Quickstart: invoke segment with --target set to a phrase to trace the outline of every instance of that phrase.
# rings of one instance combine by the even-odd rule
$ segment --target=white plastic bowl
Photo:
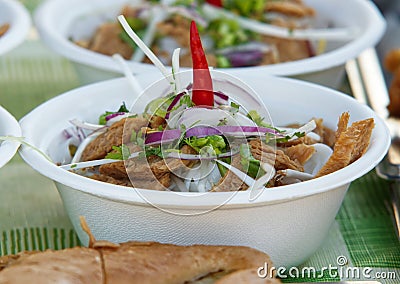
[[[276,265],[290,266],[300,264],[313,254],[324,240],[341,204],[350,183],[374,168],[386,153],[390,141],[388,129],[370,108],[358,103],[352,98],[336,91],[312,84],[291,79],[249,75],[240,77],[263,97],[263,101],[268,106],[274,125],[298,122],[305,122],[314,117],[323,117],[328,127],[335,128],[340,114],[345,111],[350,111],[351,121],[373,117],[376,123],[368,151],[358,160],[345,168],[334,173],[314,180],[264,191],[256,200],[249,202],[249,192],[195,194],[180,194],[142,189],[131,189],[89,179],[61,169],[30,148],[22,146],[20,153],[23,159],[35,169],[55,182],[69,216],[81,240],[87,244],[87,237],[80,227],[79,216],[84,216],[96,238],[119,242],[130,240],[149,240],[187,245],[197,243],[214,244],[246,245],[268,252]],[[125,78],[119,78],[78,88],[61,95],[39,106],[20,121],[24,137],[31,143],[46,153],[54,152],[54,138],[70,125],[69,120],[76,118],[94,123],[102,112],[118,108],[123,100],[129,106],[136,98]],[[154,81],[158,72],[137,77],[143,86]]]
[[[21,137],[21,129],[19,124],[15,118],[6,110],[0,106],[0,136],[8,136]],[[0,168],[7,164],[15,154],[17,150],[21,143],[10,141],[0,141]]]
[[[0,26],[6,23],[10,23],[10,28],[4,35],[0,37],[0,55],[4,54],[10,51],[16,47],[24,41],[28,33],[31,26],[31,19],[29,14],[25,7],[18,1],[14,0],[0,0]]]
[[[230,72],[237,75],[244,72],[250,74],[267,73],[277,75],[296,77],[335,88],[339,87],[342,81],[344,73],[344,63],[348,60],[354,58],[364,50],[377,44],[385,31],[385,21],[378,10],[371,1],[361,0],[303,0],[308,4],[315,8],[319,17],[323,19],[328,19],[338,27],[355,27],[360,30],[360,35],[344,45],[333,44],[328,46],[329,52],[315,57],[291,62],[257,67],[237,68],[224,69],[225,72]],[[60,0],[48,0],[36,11],[34,19],[41,37],[50,48],[74,62],[82,83],[88,83],[120,76],[122,72],[119,67],[110,56],[103,55],[80,47],[68,40],[71,35],[77,35],[89,38],[99,24],[107,19],[115,20],[122,5],[128,2],[134,2],[126,0],[116,0],[111,2],[107,0],[92,0],[86,1],[72,0],[68,1]],[[154,69],[153,65],[140,63],[130,63],[131,69],[136,74]]]

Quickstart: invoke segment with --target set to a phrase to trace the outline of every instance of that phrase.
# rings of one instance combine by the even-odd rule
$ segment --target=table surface
[[[400,244],[395,234],[389,194],[388,183],[378,178],[375,172],[371,172],[352,183],[350,187],[328,237],[323,245],[308,261],[298,268],[311,267],[322,274],[315,278],[301,277],[283,279],[284,282],[315,281],[331,281],[343,279],[360,280],[351,273],[350,277],[322,273],[325,267],[338,266],[338,258],[345,257],[347,261],[346,267],[366,269],[369,275],[382,283],[400,283]],[[44,249],[59,249],[79,245],[79,241],[65,212],[60,198],[52,181],[40,175],[16,155],[7,165],[0,170],[0,255],[13,254],[23,250]],[[0,104],[19,119],[35,107],[48,99],[80,85],[78,77],[70,62],[49,50],[41,43],[33,29],[28,39],[16,49],[0,58]],[[25,1],[31,11],[35,1]]]

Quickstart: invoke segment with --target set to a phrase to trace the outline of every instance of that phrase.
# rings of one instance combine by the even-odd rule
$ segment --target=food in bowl
[[[202,245],[182,246],[152,242],[138,242],[132,241],[119,244],[106,241],[96,241],[88,230],[91,241],[88,247],[76,247],[57,251],[47,250],[43,252],[37,251],[29,251],[7,256],[0,257],[0,282],[17,284],[30,282],[37,283],[77,283],[86,284],[109,283],[212,283],[218,284],[231,283],[265,283],[270,284],[281,283],[278,279],[272,278],[269,272],[263,277],[258,276],[258,267],[272,267],[272,262],[267,254],[248,247],[238,246],[212,246]],[[83,226],[84,230],[88,231],[87,226]]]
[[[237,76],[248,72],[255,75],[259,73],[295,77],[338,89],[343,82],[344,70],[344,63],[350,59],[355,58],[362,50],[375,45],[383,34],[385,26],[385,22],[381,14],[371,1],[357,0],[342,1],[338,0],[327,1],[311,0],[303,0],[306,5],[311,7],[316,11],[315,16],[318,25],[313,29],[300,29],[294,30],[294,34],[302,32],[309,36],[311,31],[316,32],[321,32],[321,28],[328,26],[324,33],[332,35],[339,30],[341,35],[352,36],[340,40],[328,39],[325,34],[322,38],[327,38],[325,53],[318,54],[318,49],[315,56],[289,62],[248,67],[237,67],[227,68],[223,70]],[[62,0],[50,0],[44,2],[35,13],[36,26],[44,43],[54,51],[71,60],[78,73],[80,81],[85,84],[121,76],[122,72],[113,59],[109,56],[80,47],[73,42],[77,40],[89,40],[98,26],[106,21],[114,22],[123,5],[137,3],[141,1],[114,0],[112,4],[107,0],[97,0],[95,5],[90,2],[82,4],[80,0],[72,0],[66,3]],[[149,71],[154,71],[154,66],[140,61],[130,60],[129,65],[134,74]],[[337,7],[342,7],[340,13],[331,13],[337,11]],[[250,1],[236,1],[246,3]],[[274,30],[281,27],[274,26]],[[287,34],[288,29],[283,29]]]
[[[293,122],[306,123],[312,116],[324,118],[324,124],[334,130],[338,118],[345,109],[351,114],[350,123],[374,117],[375,124],[367,151],[358,160],[338,171],[315,179],[265,190],[255,199],[251,199],[251,191],[199,193],[193,192],[187,193],[151,190],[140,188],[133,189],[91,179],[63,169],[30,148],[23,145],[20,149],[21,156],[34,169],[54,182],[67,213],[82,243],[87,245],[87,235],[80,229],[79,216],[85,216],[96,238],[118,243],[131,240],[144,241],[153,241],[183,245],[200,244],[225,245],[241,245],[253,247],[269,254],[275,265],[288,267],[301,264],[315,252],[326,238],[350,183],[373,169],[386,153],[390,142],[389,132],[383,121],[370,109],[358,103],[350,96],[316,85],[294,80],[263,75],[256,76],[244,74],[240,79],[247,83],[258,93],[268,92],[266,96],[260,98],[261,102],[269,107],[270,117],[264,116],[268,122],[278,125],[287,125]],[[138,111],[142,112],[148,102],[163,92],[165,86],[170,86],[167,80],[162,84],[158,84],[136,102],[140,93],[132,91],[129,81],[124,77],[74,89],[47,101],[25,116],[20,122],[26,141],[57,161],[62,161],[61,155],[70,152],[60,145],[66,140],[63,130],[71,126],[69,121],[75,119],[97,124],[99,115],[106,110],[116,110],[125,101],[127,106],[136,105]],[[238,83],[239,79],[214,70],[212,74],[215,89],[222,80]],[[160,73],[154,72],[136,77],[142,86],[149,86]],[[191,75],[182,79],[182,86],[186,86],[192,79]],[[247,109],[254,109],[247,99],[242,102]],[[232,98],[240,93],[240,89],[233,89]],[[56,136],[61,140],[55,141]]]
[[[158,98],[157,102],[162,104],[157,106],[154,113],[132,113],[122,108],[115,112],[108,112],[99,119],[107,121],[107,125],[88,125],[90,129],[99,128],[91,133],[82,141],[68,134],[68,140],[75,144],[68,144],[68,149],[76,149],[71,163],[66,168],[82,175],[101,181],[119,185],[157,190],[168,190],[186,192],[216,192],[244,190],[257,186],[275,187],[308,180],[329,174],[346,166],[360,158],[367,150],[374,125],[374,119],[368,119],[355,122],[350,126],[346,126],[350,116],[347,112],[343,113],[338,122],[338,128],[335,132],[323,125],[323,119],[314,119],[301,127],[283,129],[265,124],[255,111],[244,113],[242,107],[236,103],[219,105],[214,108],[195,108],[188,92]],[[74,121],[78,128],[77,133],[85,133],[87,124]],[[67,133],[75,133],[70,129],[66,129]],[[179,108],[179,113],[172,114]],[[171,104],[176,100],[176,106]]]
[[[311,28],[314,24],[315,10],[301,1],[283,0],[279,1],[261,1],[245,4],[241,1],[223,1],[218,5],[224,5],[225,13],[230,13],[231,17],[218,14],[211,5],[200,1],[177,1],[169,5],[143,3],[137,6],[125,5],[120,13],[126,17],[132,28],[138,32],[152,48],[165,65],[171,65],[171,56],[174,49],[178,47],[182,50],[181,62],[182,66],[191,67],[188,33],[191,20],[195,20],[201,27],[201,33],[205,41],[209,64],[219,68],[255,66],[279,63],[302,59],[314,56],[316,52],[315,42],[303,39],[299,40],[261,34],[255,31],[257,27],[242,28],[241,24],[235,17],[245,17],[257,22],[286,28],[287,30]],[[131,43],[118,21],[102,23],[91,38],[72,38],[78,45],[106,55],[121,54],[124,58],[149,63],[138,48]]]
[[[193,81],[184,91],[178,91],[178,74],[173,75],[174,79],[164,93],[149,102],[141,113],[131,113],[124,104],[115,112],[107,112],[100,117],[99,122],[104,125],[87,124],[83,122],[78,123],[76,132],[82,137],[86,128],[96,129],[83,140],[68,134],[68,141],[80,143],[73,145],[67,144],[66,149],[75,149],[71,164],[63,167],[94,179],[119,185],[161,190],[206,192],[210,191],[217,192],[243,190],[250,188],[274,187],[312,179],[331,173],[344,167],[360,158],[367,150],[374,125],[373,118],[355,122],[348,128],[349,114],[345,112],[341,115],[336,133],[324,126],[321,119],[312,120],[301,127],[292,127],[286,130],[274,127],[264,121],[263,117],[254,109],[247,110],[243,105],[243,101],[256,101],[257,107],[261,107],[251,93],[244,92],[236,100],[221,90],[213,88],[213,83],[197,29],[193,20],[190,29],[190,45],[193,63]]]
[[[5,24],[0,25],[0,37],[4,35],[9,29],[10,28],[10,24],[9,23],[5,23]]]
[[[79,225],[79,216],[86,216],[96,238],[117,242],[131,240],[164,242],[185,245],[197,244],[230,245],[246,245],[269,253],[275,265],[287,267],[300,264],[313,254],[325,238],[351,182],[371,170],[384,157],[390,142],[389,132],[383,121],[370,109],[358,103],[351,97],[326,88],[294,80],[272,77],[262,74],[243,74],[240,79],[226,73],[212,70],[211,75],[198,44],[196,49],[193,72],[176,72],[153,84],[159,73],[144,73],[137,77],[137,83],[131,80],[131,73],[125,78],[107,81],[75,89],[44,103],[22,119],[21,124],[26,141],[52,158],[53,162],[32,149],[24,146],[20,152],[24,160],[40,173],[54,180],[64,205],[82,243],[86,244],[88,240]],[[256,110],[266,123],[277,125],[308,121],[311,115],[324,118],[324,124],[333,130],[338,118],[346,109],[351,115],[350,122],[374,120],[374,125],[366,152],[354,162],[335,172],[313,179],[270,189],[207,193],[162,191],[139,188],[132,190],[126,187],[96,180],[79,175],[65,169],[77,169],[78,163],[58,167],[53,161],[63,161],[67,152],[69,160],[69,140],[65,139],[65,129],[70,126],[69,120],[77,119],[87,127],[91,124],[97,124],[96,117],[105,110],[117,110],[123,101],[132,106],[131,113],[142,113],[147,105],[171,89],[179,94],[192,82],[192,92],[199,89],[202,99],[196,98],[198,108],[215,110],[208,105],[214,97],[214,90],[220,90],[229,95],[230,100],[240,104],[246,112]],[[143,92],[132,88],[136,83],[149,87]],[[351,132],[346,130],[342,140],[343,147],[350,142],[347,137]],[[350,155],[338,156],[337,161],[353,160]],[[98,160],[79,163],[87,168]],[[263,104],[269,105],[269,114],[264,111]],[[357,152],[346,148],[348,154]],[[259,98],[255,92],[266,95]],[[121,157],[125,156],[121,146]],[[212,89],[209,84],[212,78]],[[175,77],[179,80],[171,81]]]

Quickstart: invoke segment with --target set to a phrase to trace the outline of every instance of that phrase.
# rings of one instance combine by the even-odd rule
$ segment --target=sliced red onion
[[[262,61],[264,55],[262,51],[258,50],[248,50],[246,51],[236,51],[228,53],[224,55],[229,61],[233,67],[239,67],[254,66],[259,65]]]
[[[81,121],[77,119],[73,119],[69,121],[71,124],[79,128],[83,129],[92,130],[94,131],[105,127],[104,125],[92,124],[87,122]]]
[[[168,158],[173,158],[187,160],[214,160],[220,158],[225,158],[233,156],[237,154],[239,152],[237,151],[232,151],[217,155],[209,156],[205,155],[201,155],[185,154],[176,152],[172,152],[167,155]]]
[[[219,97],[215,96],[214,99],[215,104],[219,106],[223,105],[227,105],[228,101],[224,100]]]
[[[218,54],[225,55],[234,52],[247,51],[258,50],[262,52],[270,52],[271,50],[271,45],[265,43],[259,42],[250,42],[248,43],[234,46],[230,46],[225,48],[219,49],[215,52]]]
[[[106,116],[105,119],[107,121],[108,121],[116,117],[121,115],[125,115],[127,113],[125,112],[116,112],[118,113],[114,113]]]
[[[199,126],[188,129],[185,134],[185,138],[194,136],[200,138],[213,135],[230,135],[228,136],[243,135],[247,136],[262,135],[268,133],[272,134],[278,137],[283,137],[285,136],[273,129],[264,127],[250,126],[218,126],[214,127],[208,126]],[[168,130],[157,132],[147,134],[145,141],[145,145],[151,145],[163,143],[168,143],[173,141],[181,137],[181,131],[177,129]]]
[[[166,143],[172,142],[173,141],[179,138],[181,134],[180,130],[176,129],[172,129],[174,130],[168,130],[156,132],[148,133],[145,138],[145,144],[148,145],[160,144],[161,142]]]
[[[166,119],[168,119],[170,115],[170,113],[171,111],[184,95],[188,93],[185,91],[183,92],[182,92],[175,96],[175,97],[169,106],[168,105],[167,112],[165,118]]]
[[[167,113],[165,117],[165,119],[169,119],[171,110],[176,106],[182,97],[186,94],[188,94],[187,92],[188,88],[192,89],[192,85],[190,84],[186,89],[185,91],[180,93],[176,96],[168,107],[167,109]],[[229,97],[229,96],[220,91],[214,91],[214,98],[217,105],[223,105],[228,103]]]

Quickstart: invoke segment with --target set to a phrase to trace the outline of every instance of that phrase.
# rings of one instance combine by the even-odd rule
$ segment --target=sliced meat
[[[267,36],[264,36],[263,39],[264,42],[274,47],[275,50],[277,51],[274,56],[279,58],[274,58],[274,61],[283,62],[293,61],[308,58],[314,54],[312,50],[309,42],[305,40],[300,40],[286,39]]]
[[[99,168],[99,175],[92,176],[94,179],[119,185],[158,190],[165,190],[171,186],[171,173],[178,173],[187,169],[190,169],[196,161],[170,158],[164,159],[154,155],[151,156],[146,158],[142,157],[133,158],[126,161],[120,161],[113,163],[101,165]],[[181,148],[181,152],[187,154],[196,154],[195,150],[189,146],[185,145]]]
[[[118,22],[109,22],[105,23],[98,27],[89,45],[89,49],[93,51],[98,52],[105,55],[112,55],[118,53],[126,59],[130,59],[133,53],[133,48],[127,43],[121,39],[120,35],[123,30]]]
[[[130,141],[132,131],[138,132],[142,127],[146,127],[148,123],[148,119],[141,116],[136,116],[138,117],[125,118],[113,124],[108,128],[106,132],[96,137],[93,141],[89,143],[85,149],[82,154],[81,161],[86,161],[100,159],[104,158],[108,153],[112,151],[112,146],[119,146],[123,144],[121,143],[128,144]]]
[[[348,112],[343,112],[340,117],[337,125],[337,129],[335,135],[335,141],[337,141],[342,133],[347,129],[350,116]]]
[[[272,147],[263,143],[260,139],[250,140],[249,144],[251,152],[254,158],[263,162],[268,163],[274,166],[276,170],[291,169],[300,171],[304,171],[303,167],[298,161],[294,161],[289,158],[282,150],[276,150]]]
[[[297,144],[299,145],[292,146],[283,150],[284,152],[291,160],[296,161],[303,165],[308,161],[315,152],[315,148],[312,146],[304,144]]]
[[[267,1],[265,5],[265,11],[268,12],[274,12],[283,14],[288,16],[297,17],[301,18],[306,17],[314,16],[316,12],[315,11],[314,9],[301,3],[297,1]]]
[[[225,174],[219,181],[216,185],[215,184],[211,190],[211,191],[216,192],[224,192],[237,191],[246,190],[249,188],[248,187],[239,177],[229,170],[225,173]],[[231,165],[236,168],[240,170],[243,170],[243,168],[240,161],[240,158],[237,154],[233,159]]]
[[[6,33],[9,29],[10,28],[10,24],[6,23],[7,24],[0,25],[0,37]]]

